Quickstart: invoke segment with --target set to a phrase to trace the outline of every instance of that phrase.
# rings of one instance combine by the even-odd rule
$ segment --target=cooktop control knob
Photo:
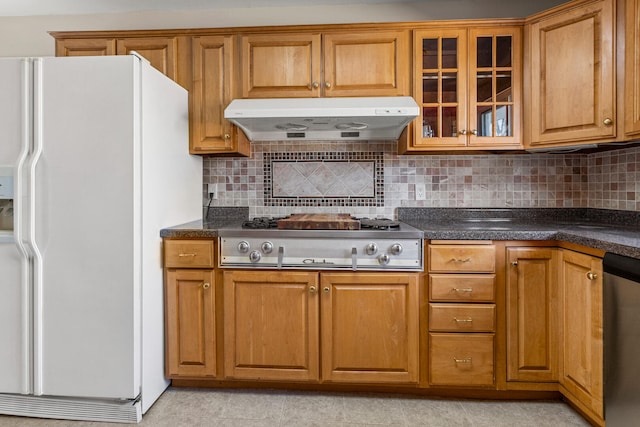
[[[402,253],[403,249],[402,245],[398,243],[396,243],[391,246],[390,251],[392,255],[399,255]]]
[[[261,255],[259,251],[255,250],[249,254],[249,259],[252,263],[256,263],[261,260]]]
[[[249,243],[246,241],[241,241],[238,245],[238,251],[241,253],[246,253],[249,251],[250,247]]]
[[[368,243],[365,249],[366,254],[369,255],[373,255],[377,252],[378,248],[376,244],[377,243]]]
[[[261,246],[262,252],[266,254],[270,254],[273,250],[273,246],[272,242],[266,241],[267,242],[263,242]]]
[[[378,256],[378,260],[379,264],[383,265],[383,266],[388,264],[390,260],[390,256],[388,254],[384,253]]]

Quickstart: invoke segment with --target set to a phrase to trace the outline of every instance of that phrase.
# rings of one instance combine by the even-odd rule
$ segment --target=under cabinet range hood
[[[419,107],[411,96],[401,97],[361,97],[339,98],[281,98],[259,99],[237,99],[232,101],[224,112],[224,117],[242,129],[250,141],[278,141],[297,140],[336,141],[359,140],[397,140],[404,129],[419,113]]]

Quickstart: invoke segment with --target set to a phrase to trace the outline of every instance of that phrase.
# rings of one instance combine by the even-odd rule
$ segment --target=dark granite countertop
[[[557,240],[581,245],[640,259],[640,212],[581,208],[519,208],[513,209],[471,208],[397,208],[397,219],[424,231],[424,239],[437,240]],[[170,238],[215,238],[219,229],[240,227],[243,220],[248,219],[248,208],[212,208],[203,220],[199,220],[161,230],[160,236]]]

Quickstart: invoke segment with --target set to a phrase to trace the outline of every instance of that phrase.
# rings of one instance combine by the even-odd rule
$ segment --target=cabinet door
[[[336,97],[341,96],[394,96],[409,95],[409,63],[410,57],[408,31],[375,31],[377,32],[341,33],[329,33],[323,35],[323,61],[324,74],[322,83],[324,96]]]
[[[317,380],[319,376],[319,336],[318,311],[319,299],[317,294],[318,274],[310,272],[240,271],[224,271],[225,373],[226,378],[274,380]]]
[[[468,142],[469,146],[496,147],[512,146],[512,148],[522,148],[521,112],[522,98],[522,27],[497,27],[495,28],[472,28],[469,32],[469,107]]]
[[[411,148],[417,150],[426,150],[437,148],[466,147],[467,111],[467,29],[439,29],[414,31],[414,61],[416,69],[414,85],[414,97],[421,108],[422,113],[415,128],[415,137]]]
[[[625,133],[630,136],[635,135],[640,135],[640,0],[626,0],[625,35],[625,50],[626,54],[625,61],[626,66],[625,71]]]
[[[246,35],[241,37],[241,48],[242,98],[283,97],[306,97],[319,96],[321,92],[320,86],[321,64],[321,34],[294,34]]]
[[[530,111],[526,118],[531,122],[529,146],[550,145],[557,143],[608,140],[615,136],[615,57],[613,0],[601,0],[587,3],[544,18],[530,25]]]
[[[397,383],[414,383],[418,381],[418,283],[419,275],[415,273],[322,273],[322,380],[334,382]]]
[[[233,59],[234,40],[233,36],[201,36],[192,38],[192,71],[193,75],[190,101],[191,112],[190,116],[191,126],[190,151],[194,154],[239,154],[247,156],[250,154],[250,146],[243,133],[224,118],[224,110],[231,101],[233,94],[232,88],[235,83],[233,77],[234,70]]]
[[[603,337],[602,300],[603,296],[602,279],[602,259],[564,249],[561,254],[562,314],[563,356],[561,384],[569,393],[568,398],[580,402],[600,417],[603,417]]]
[[[171,37],[148,37],[144,38],[134,38],[118,39],[116,45],[116,51],[118,55],[126,55],[134,51],[138,53],[150,62],[153,67],[157,69],[170,78],[175,81],[177,78],[177,42],[175,38]]]
[[[553,248],[507,248],[507,255],[507,353],[507,381],[558,381],[558,345],[559,315],[557,274],[558,258],[558,250]]]
[[[114,39],[101,39],[56,39],[55,45],[56,56],[97,56],[116,55],[116,43]]]
[[[213,270],[205,270],[167,269],[166,274],[165,302],[166,306],[166,378],[195,377],[199,378],[216,376],[215,300],[215,287]]]

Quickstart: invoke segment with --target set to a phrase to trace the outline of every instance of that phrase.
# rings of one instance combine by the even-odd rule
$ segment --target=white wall
[[[0,56],[45,56],[54,55],[54,40],[47,32],[56,31],[184,28],[206,28],[271,25],[347,23],[370,22],[392,22],[449,19],[523,17],[564,2],[564,0],[431,0],[392,4],[289,7],[165,11],[109,14],[79,15],[59,15],[24,17],[0,17]]]

